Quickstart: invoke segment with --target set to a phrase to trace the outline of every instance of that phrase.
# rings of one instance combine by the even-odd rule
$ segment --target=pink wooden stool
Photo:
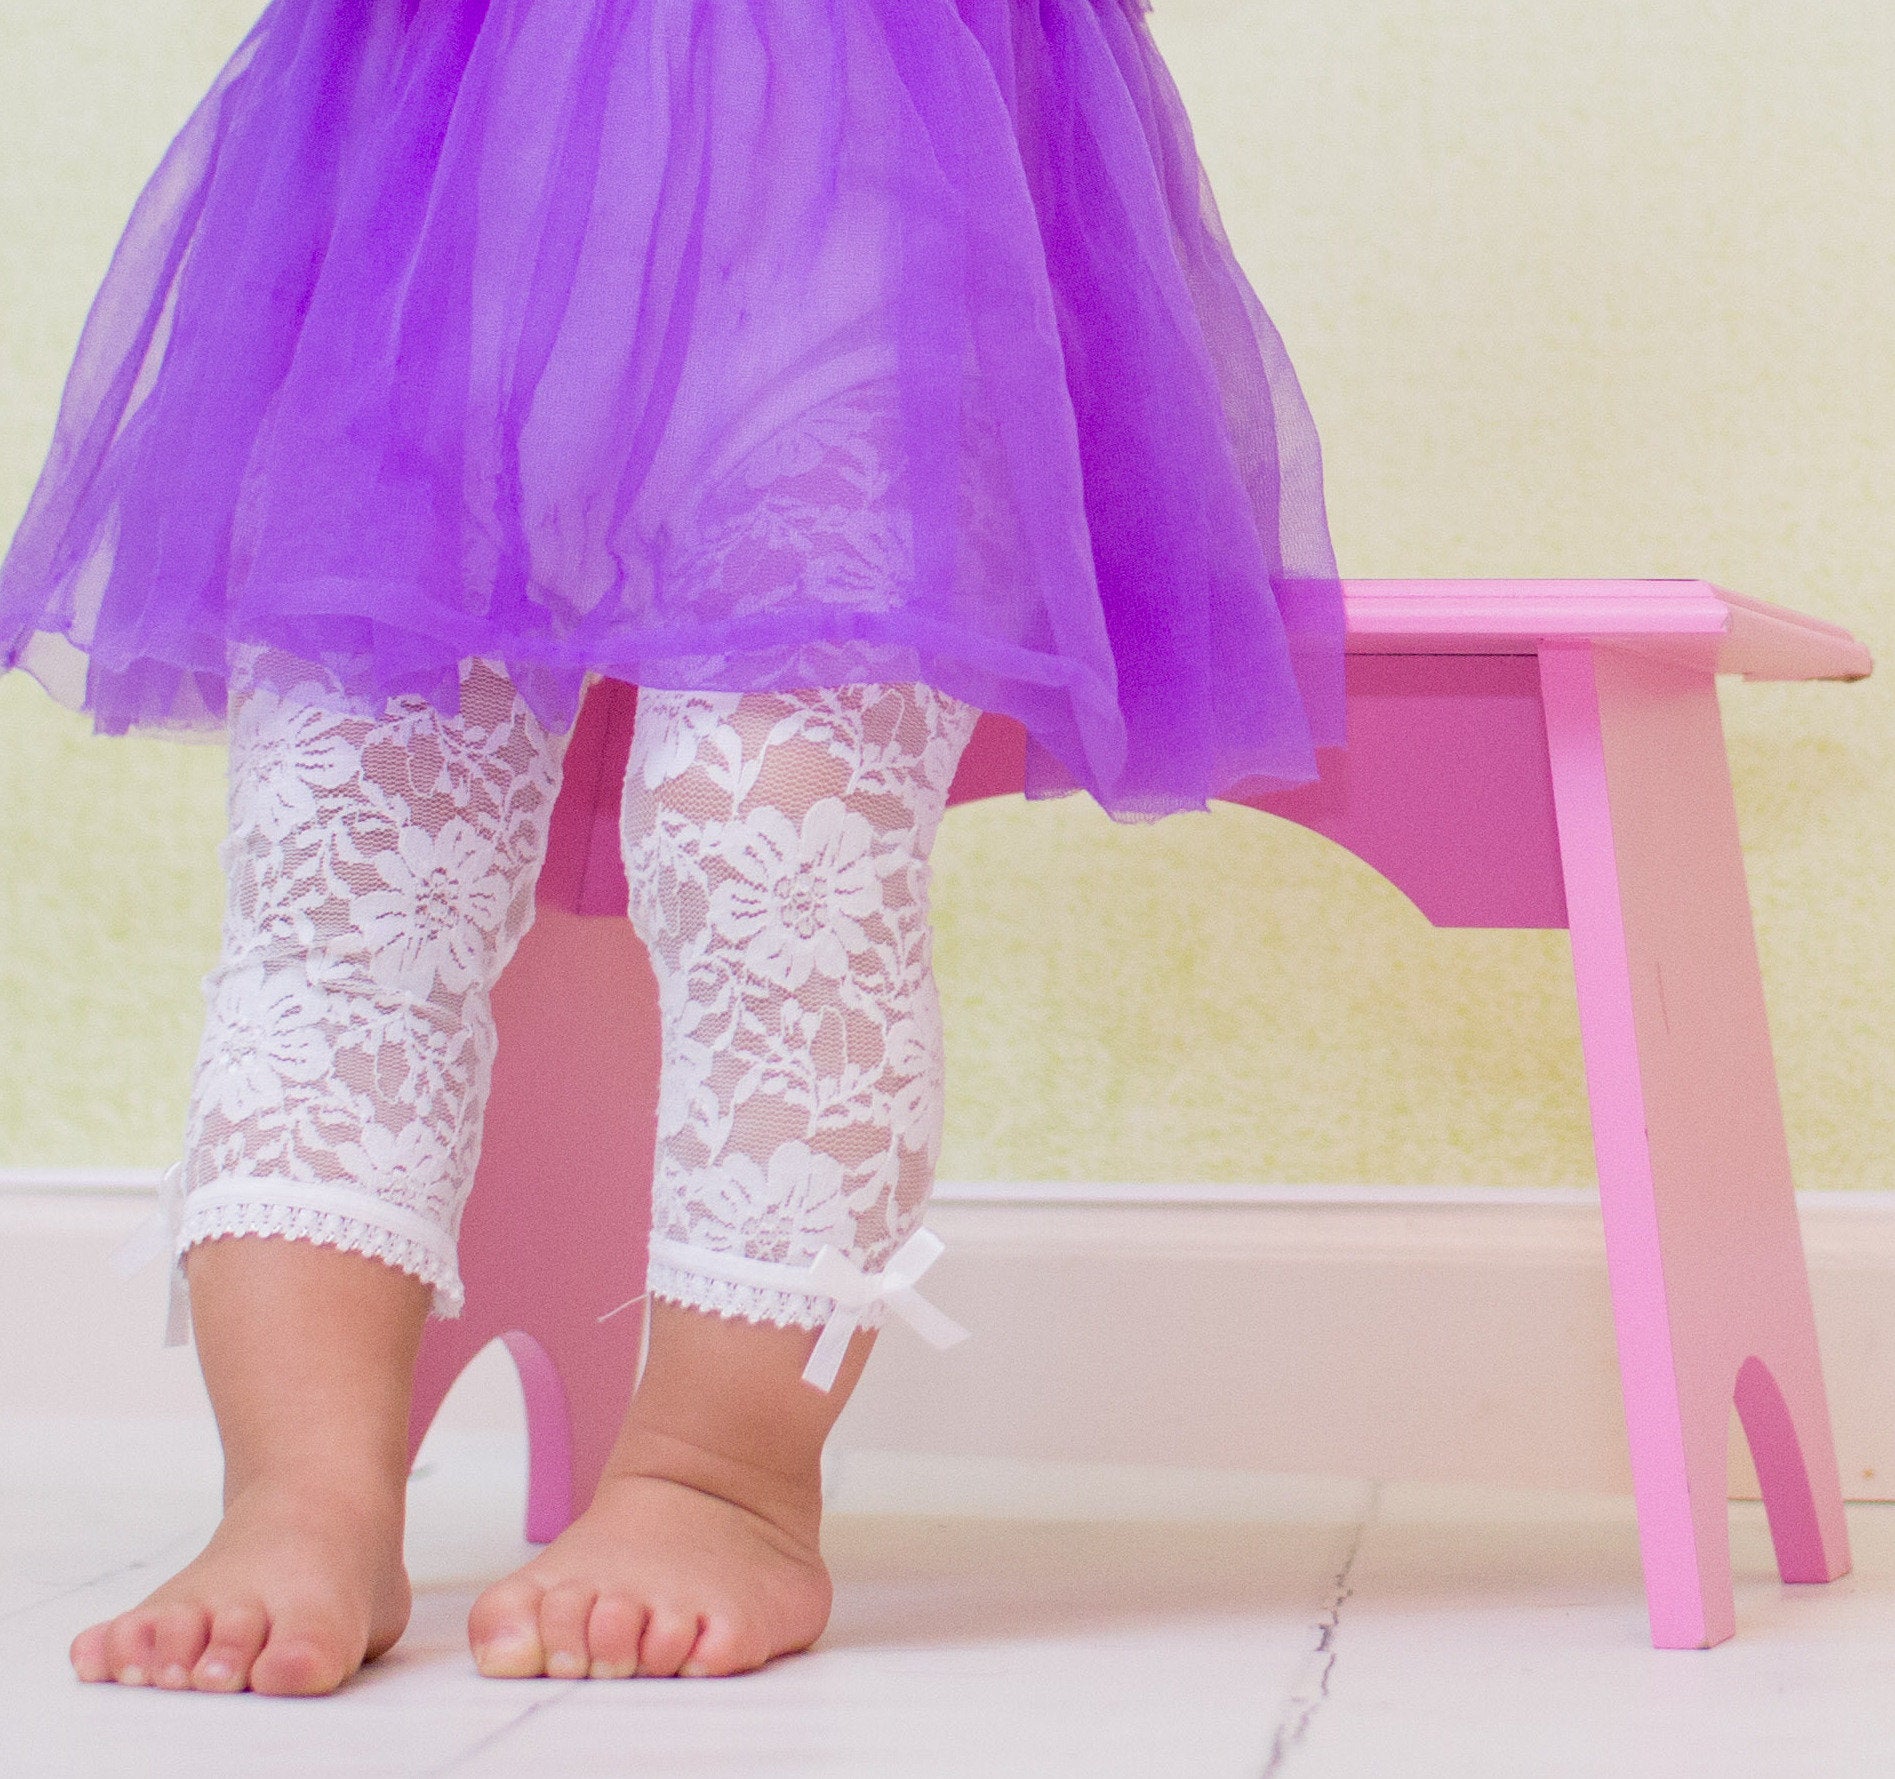
[[[1241,800],[1325,834],[1386,875],[1438,926],[1570,929],[1652,1635],[1659,1647],[1709,1647],[1734,1630],[1726,1500],[1726,1427],[1734,1399],[1755,1459],[1782,1577],[1795,1583],[1831,1580],[1849,1569],[1847,1540],[1715,686],[1719,671],[1772,680],[1858,678],[1871,671],[1867,651],[1842,630],[1696,582],[1357,582],[1348,585],[1350,742],[1313,786]],[[626,899],[615,825],[636,692],[608,681],[592,691],[575,737],[539,896],[541,914],[496,996],[502,1043],[479,1178],[463,1228],[466,1316],[430,1327],[419,1367],[413,1426],[416,1444],[466,1360],[496,1336],[510,1346],[526,1391],[531,1449],[527,1537],[553,1537],[593,1488],[636,1374],[643,1306],[610,1313],[642,1293],[659,1056],[654,983],[624,920]],[[1025,739],[1017,724],[987,717],[953,787],[955,803],[1020,791]]]

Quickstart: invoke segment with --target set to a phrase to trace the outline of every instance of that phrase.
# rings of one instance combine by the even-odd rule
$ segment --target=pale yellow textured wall
[[[1193,108],[1234,239],[1293,347],[1324,431],[1339,552],[1351,574],[1697,574],[1830,616],[1895,657],[1895,118],[1895,14],[1880,0],[1588,0],[1339,0],[1321,7],[1240,0],[1161,0],[1155,23]],[[1563,935],[1437,934],[1369,871],[1306,834],[1231,812],[1124,830],[1074,804],[961,811],[940,847],[941,958],[956,1070],[947,1172],[957,1177],[1571,1183],[1591,1176]],[[218,764],[212,752],[92,742],[26,684],[0,684],[0,1165],[159,1165],[172,1154],[197,1007],[192,984],[215,943]],[[1895,691],[1879,680],[1858,687],[1728,688],[1726,702],[1792,1137],[1806,1186],[1895,1186],[1895,912]],[[85,301],[140,178],[250,10],[227,0],[92,0],[72,9],[0,1],[0,524],[23,502]]]

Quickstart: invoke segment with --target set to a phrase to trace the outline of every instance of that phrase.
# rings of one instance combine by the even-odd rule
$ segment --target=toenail
[[[557,1652],[547,1656],[546,1667],[548,1676],[554,1678],[583,1678],[588,1671],[586,1662],[579,1657],[568,1652]]]
[[[200,1673],[204,1680],[216,1683],[225,1683],[234,1678],[235,1670],[229,1662],[221,1658],[207,1658],[201,1665]]]
[[[130,1686],[144,1686],[147,1682],[145,1672],[141,1667],[131,1666],[121,1670],[118,1677],[120,1684]]]
[[[188,1687],[190,1679],[189,1671],[180,1664],[173,1663],[166,1666],[159,1675],[158,1683],[161,1687],[175,1689]]]

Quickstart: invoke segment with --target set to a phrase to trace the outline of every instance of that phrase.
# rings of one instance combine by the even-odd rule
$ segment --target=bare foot
[[[417,1280],[364,1256],[299,1241],[242,1236],[195,1247],[188,1262],[197,1346],[225,1448],[225,1518],[201,1555],[134,1610],[81,1633],[70,1649],[80,1679],[187,1690],[307,1695],[333,1691],[362,1665],[392,1647],[407,1623],[412,1599],[402,1560],[410,1384],[429,1297]]]
[[[815,1337],[807,1331],[725,1320],[661,1301],[653,1306],[647,1365],[591,1508],[540,1556],[481,1596],[469,1621],[469,1636],[480,1671],[494,1678],[730,1675],[812,1645],[827,1624],[833,1588],[819,1551],[822,1446],[865,1364],[873,1337],[858,1334],[833,1393],[817,1392],[800,1379]]]
[[[397,1641],[408,1621],[412,1597],[402,1561],[402,1501],[257,1483],[229,1502],[224,1519],[201,1556],[130,1612],[80,1633],[70,1650],[80,1680],[183,1690],[299,1695],[327,1694]]]
[[[832,1585],[815,1544],[745,1507],[688,1484],[650,1475],[607,1475],[587,1512],[538,1558],[479,1598],[468,1631],[480,1671],[489,1677],[622,1678],[645,1676],[717,1676],[744,1672],[815,1642],[829,1619]]]

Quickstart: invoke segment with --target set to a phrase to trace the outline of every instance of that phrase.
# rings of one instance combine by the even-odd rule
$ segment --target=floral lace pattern
[[[914,1228],[930,1188],[942,1121],[942,1044],[928,929],[929,856],[955,769],[978,713],[924,686],[855,686],[826,691],[747,695],[643,693],[622,820],[634,918],[660,982],[665,1051],[653,1224],[668,1257],[652,1266],[654,1293],[718,1313],[816,1327],[834,1305],[795,1288],[738,1283],[692,1266],[692,1251],[803,1268],[827,1245],[873,1272]],[[331,682],[283,656],[249,652],[235,664],[224,954],[206,985],[209,1014],[192,1094],[177,1251],[223,1236],[283,1236],[361,1252],[422,1278],[444,1316],[462,1306],[454,1241],[476,1167],[496,1044],[489,994],[528,926],[564,749],[493,666],[470,666],[457,718],[405,699],[376,718],[350,713]]]
[[[898,439],[899,392],[892,382],[870,379],[813,402],[805,400],[789,421],[739,455],[732,468],[716,480],[671,544],[662,585],[665,605],[699,624],[751,618],[803,597],[860,611],[888,610],[913,580],[912,525],[902,488]]]
[[[664,1046],[652,1235],[668,1246],[649,1276],[654,1295],[728,1315],[813,1327],[828,1319],[830,1300],[693,1272],[680,1247],[801,1268],[828,1245],[873,1273],[919,1222],[938,1156],[943,1106],[942,1037],[928,918],[930,854],[956,767],[978,713],[923,685],[743,695],[642,692],[621,824],[634,923],[649,950],[659,986]]]
[[[802,382],[783,397],[789,416],[758,438],[721,439],[704,453],[722,466],[687,512],[666,515],[663,553],[651,593],[656,615],[683,628],[727,628],[747,637],[740,666],[746,687],[756,691],[845,683],[864,678],[861,639],[844,628],[842,640],[815,634],[758,647],[756,622],[772,614],[828,608],[862,617],[934,605],[934,619],[1032,644],[1041,627],[1038,581],[1021,567],[1032,555],[1004,475],[1005,445],[987,403],[971,382],[962,405],[963,437],[951,473],[958,480],[936,499],[919,499],[898,378],[863,374],[827,395]],[[927,600],[918,595],[918,508],[933,509],[937,526],[951,517],[956,544],[951,567],[937,560],[927,572]],[[713,653],[669,658],[663,676],[671,685],[728,686],[735,657]],[[886,640],[879,655],[889,678],[904,680],[919,666],[920,650]]]
[[[378,719],[343,713],[328,683],[284,657],[250,652],[234,663],[226,914],[221,961],[206,983],[208,1020],[192,1092],[180,1248],[226,1235],[275,1233],[361,1251],[416,1274],[433,1288],[437,1313],[456,1314],[462,1297],[453,1244],[474,1168],[496,1045],[488,994],[533,918],[533,890],[558,783],[562,743],[540,726],[499,671],[477,662],[465,673],[460,716],[446,719],[422,699],[399,701]]]

